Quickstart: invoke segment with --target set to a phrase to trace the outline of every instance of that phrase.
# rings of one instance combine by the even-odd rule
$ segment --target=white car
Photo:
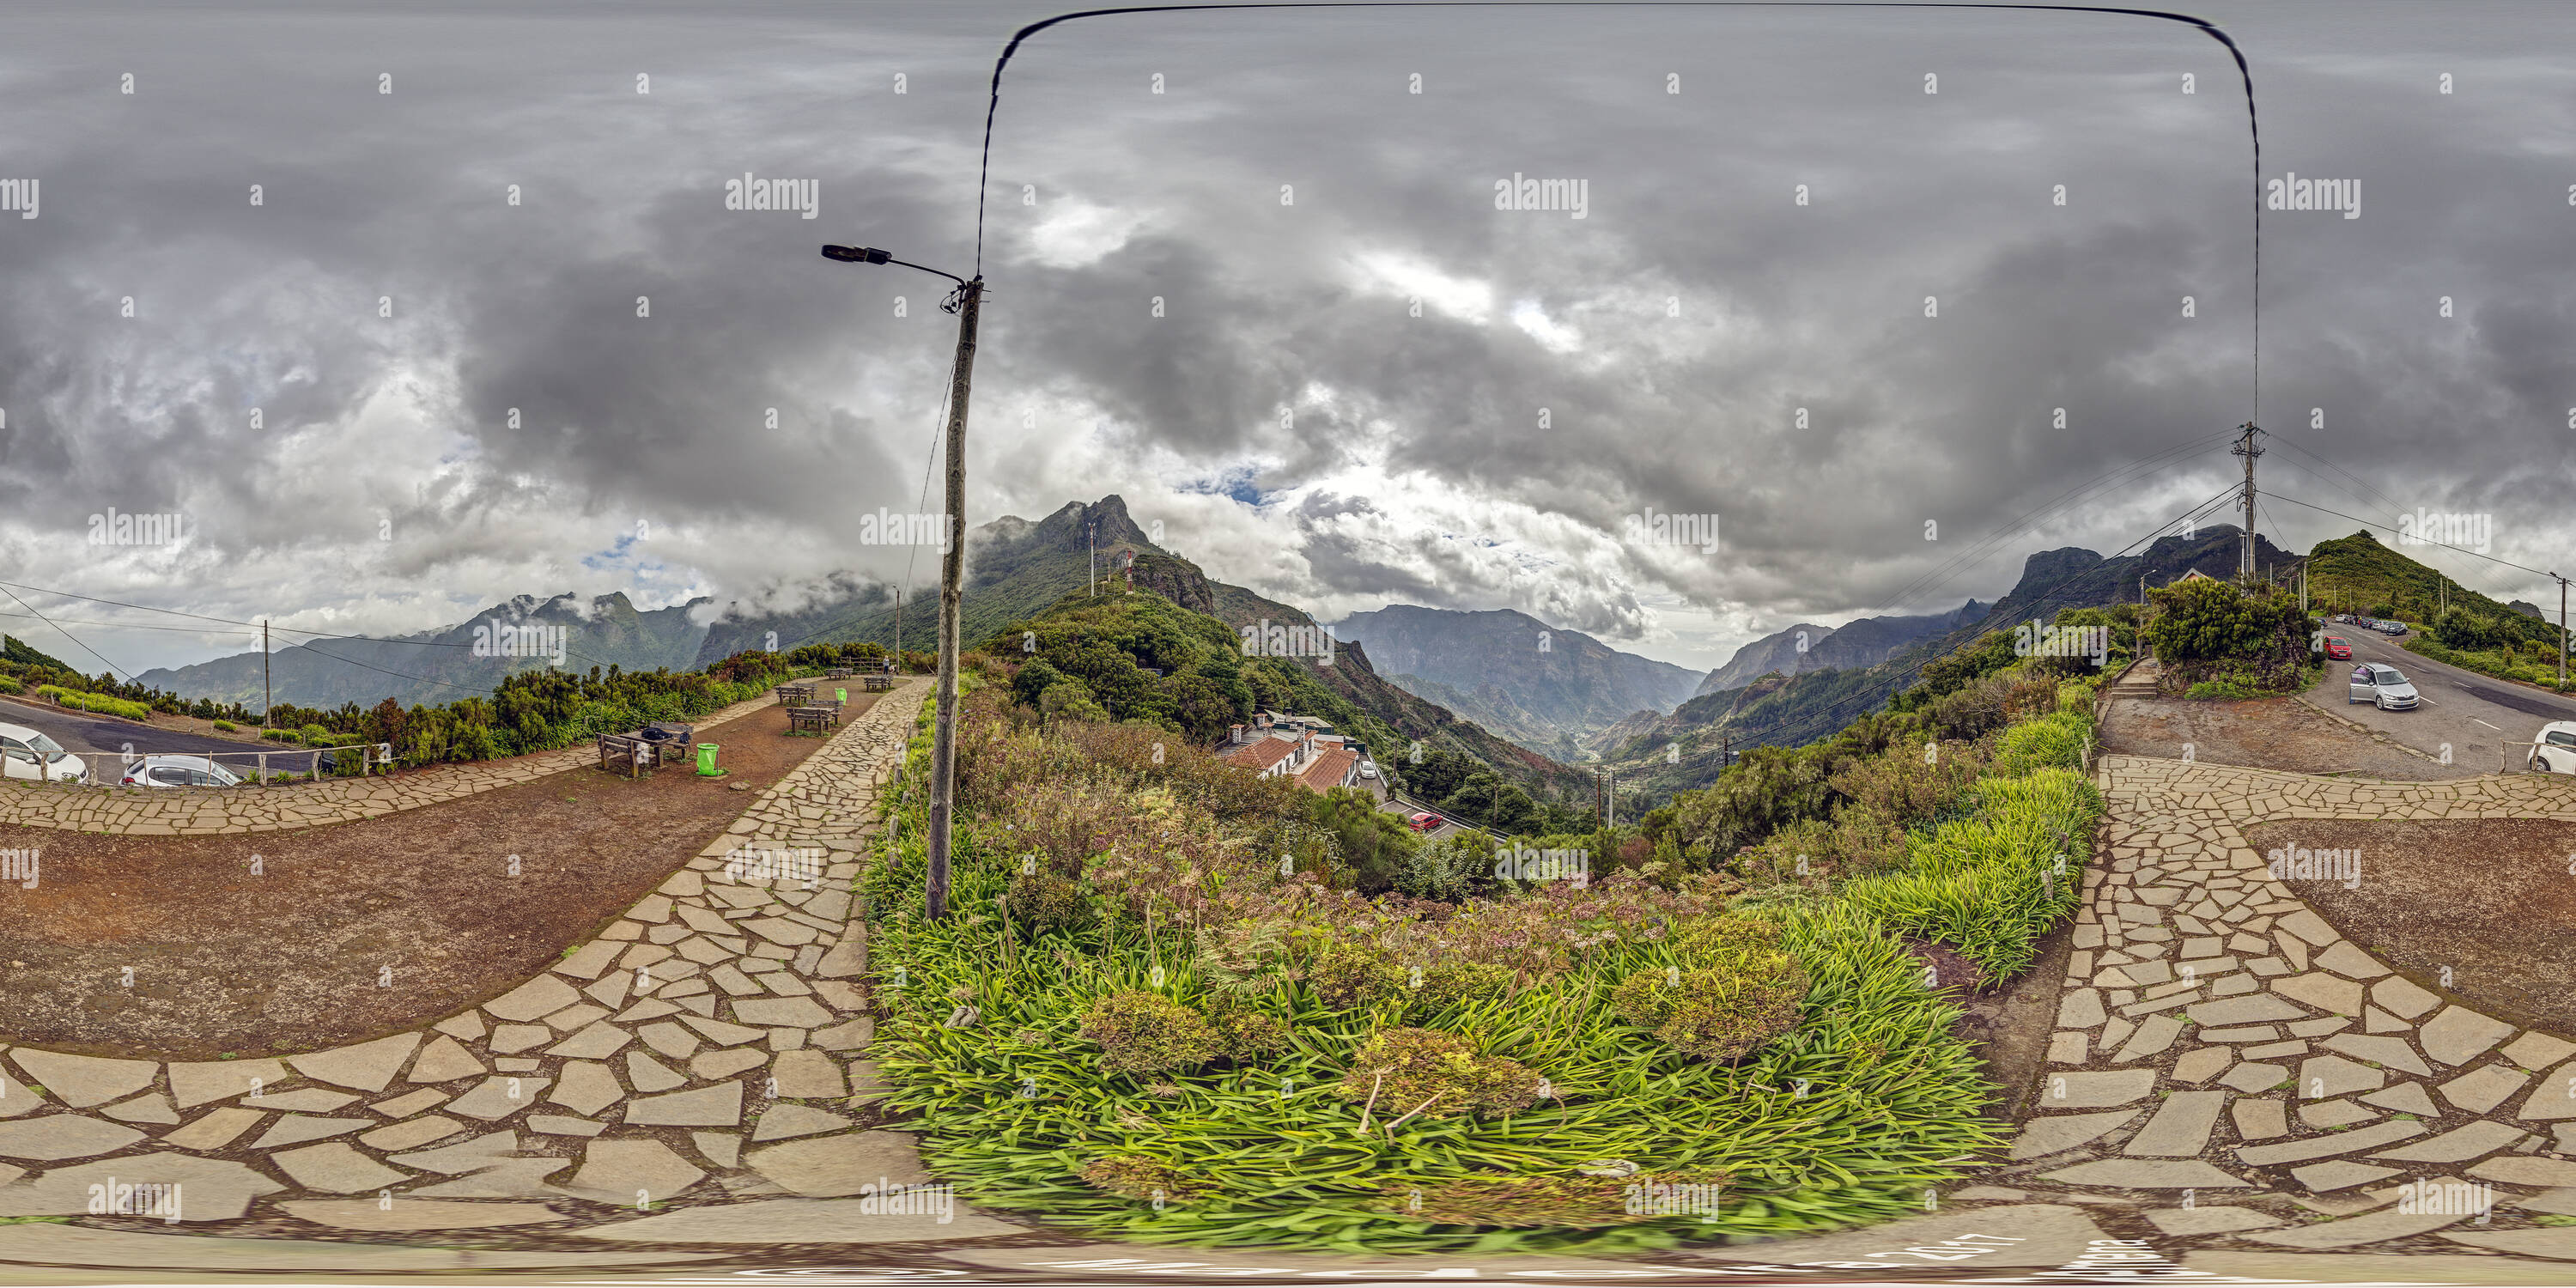
[[[82,758],[71,754],[40,731],[12,724],[0,723],[0,777],[41,781],[72,782],[85,781],[88,770]]]
[[[1377,768],[1373,763],[1363,762],[1359,768],[1358,774],[1361,779],[1368,780],[1373,780],[1379,777]]]
[[[243,780],[206,756],[156,754],[139,757],[123,770],[121,785],[155,787],[237,787]]]
[[[2540,772],[2576,774],[2576,721],[2559,721],[2544,725],[2535,738],[2530,768]]]
[[[2412,709],[2418,705],[2419,696],[2414,686],[2396,668],[2374,664],[2356,666],[2351,676],[2347,703],[2370,701],[2382,710]]]

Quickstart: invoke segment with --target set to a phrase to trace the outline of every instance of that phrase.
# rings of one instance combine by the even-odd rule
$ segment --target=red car
[[[2324,639],[2324,651],[2327,658],[2338,660],[2351,660],[2352,652],[2349,642],[2340,637],[2329,636]]]
[[[1445,820],[1436,814],[1425,812],[1412,815],[1408,820],[1408,827],[1418,832],[1426,832],[1434,830],[1444,825]]]

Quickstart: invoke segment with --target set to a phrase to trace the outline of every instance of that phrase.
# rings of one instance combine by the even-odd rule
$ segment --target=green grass
[[[148,720],[150,710],[142,704],[106,695],[89,693],[53,685],[43,685],[37,691],[39,696],[55,699],[63,706],[97,714],[106,714],[137,721]]]
[[[1787,1234],[1867,1223],[1921,1211],[1924,1199],[2007,1133],[1980,1113],[1993,1095],[1969,1049],[1950,1032],[1957,1010],[1923,988],[1921,969],[1887,925],[1857,901],[1761,908],[1813,979],[1799,1031],[1732,1066],[1682,1059],[1610,1012],[1608,992],[1630,972],[1674,964],[1667,944],[1623,937],[1597,946],[1574,970],[1427,1017],[1396,1002],[1335,1013],[1299,983],[1254,996],[1253,1006],[1289,1027],[1291,1047],[1266,1059],[1153,1078],[1106,1073],[1076,1024],[1096,997],[1148,990],[1197,1006],[1212,993],[1185,939],[1111,921],[1079,932],[1059,931],[1005,949],[995,902],[1016,866],[1010,845],[969,824],[957,831],[950,919],[935,924],[919,917],[923,804],[909,786],[886,807],[901,824],[860,887],[872,915],[871,982],[885,1009],[874,1049],[934,1173],[979,1205],[1027,1212],[1099,1235],[1178,1244],[1298,1247],[1353,1252],[1627,1251],[1725,1235]],[[1650,1172],[1730,1175],[1721,1212],[1587,1228],[1435,1225],[1409,1216],[1402,1195],[1482,1178],[1579,1179],[1578,1164],[1621,1159]],[[1336,1084],[1372,1032],[1408,1024],[1453,1032],[1548,1079],[1560,1098],[1506,1118],[1419,1117],[1386,1134],[1401,1110],[1379,1105],[1369,1128]],[[1939,860],[1990,883],[2006,911],[1973,917],[2004,957],[2049,910],[2004,877],[2035,854],[2043,821],[2077,819],[2092,797],[2069,770],[2045,770],[1989,789],[2009,817],[1986,834],[1951,833]],[[1116,1156],[1154,1159],[1211,1191],[1207,1197],[1157,1206],[1085,1185],[1080,1168]],[[943,1027],[960,1003],[979,1008],[971,1028]],[[2058,881],[2059,901],[2070,907],[2076,880]]]

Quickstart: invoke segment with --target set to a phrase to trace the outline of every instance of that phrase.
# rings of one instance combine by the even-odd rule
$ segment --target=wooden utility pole
[[[2231,448],[2231,453],[2245,459],[2245,473],[2241,503],[2245,516],[2244,540],[2238,579],[2240,585],[2249,585],[2255,572],[2256,508],[2255,459],[2265,451],[2255,444],[2255,436],[2263,431],[2249,421],[2240,427],[2243,432],[2237,444]]]
[[[959,288],[960,327],[945,448],[945,519],[950,537],[943,559],[939,623],[938,701],[931,793],[926,884],[927,911],[931,920],[945,919],[950,873],[950,849],[958,685],[960,615],[964,550],[964,469],[968,408],[982,285],[980,275]]]
[[[270,725],[270,710],[272,706],[269,652],[270,648],[269,627],[267,619],[263,619],[262,625],[263,655],[263,716],[262,721],[264,729]]]

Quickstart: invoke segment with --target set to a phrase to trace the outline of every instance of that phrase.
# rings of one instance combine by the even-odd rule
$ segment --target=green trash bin
[[[720,744],[700,743],[696,746],[697,756],[697,775],[707,777],[723,776],[728,772],[717,767],[716,762]]]
[[[845,706],[848,700],[846,687],[840,687],[835,689],[836,695],[836,699]]]

